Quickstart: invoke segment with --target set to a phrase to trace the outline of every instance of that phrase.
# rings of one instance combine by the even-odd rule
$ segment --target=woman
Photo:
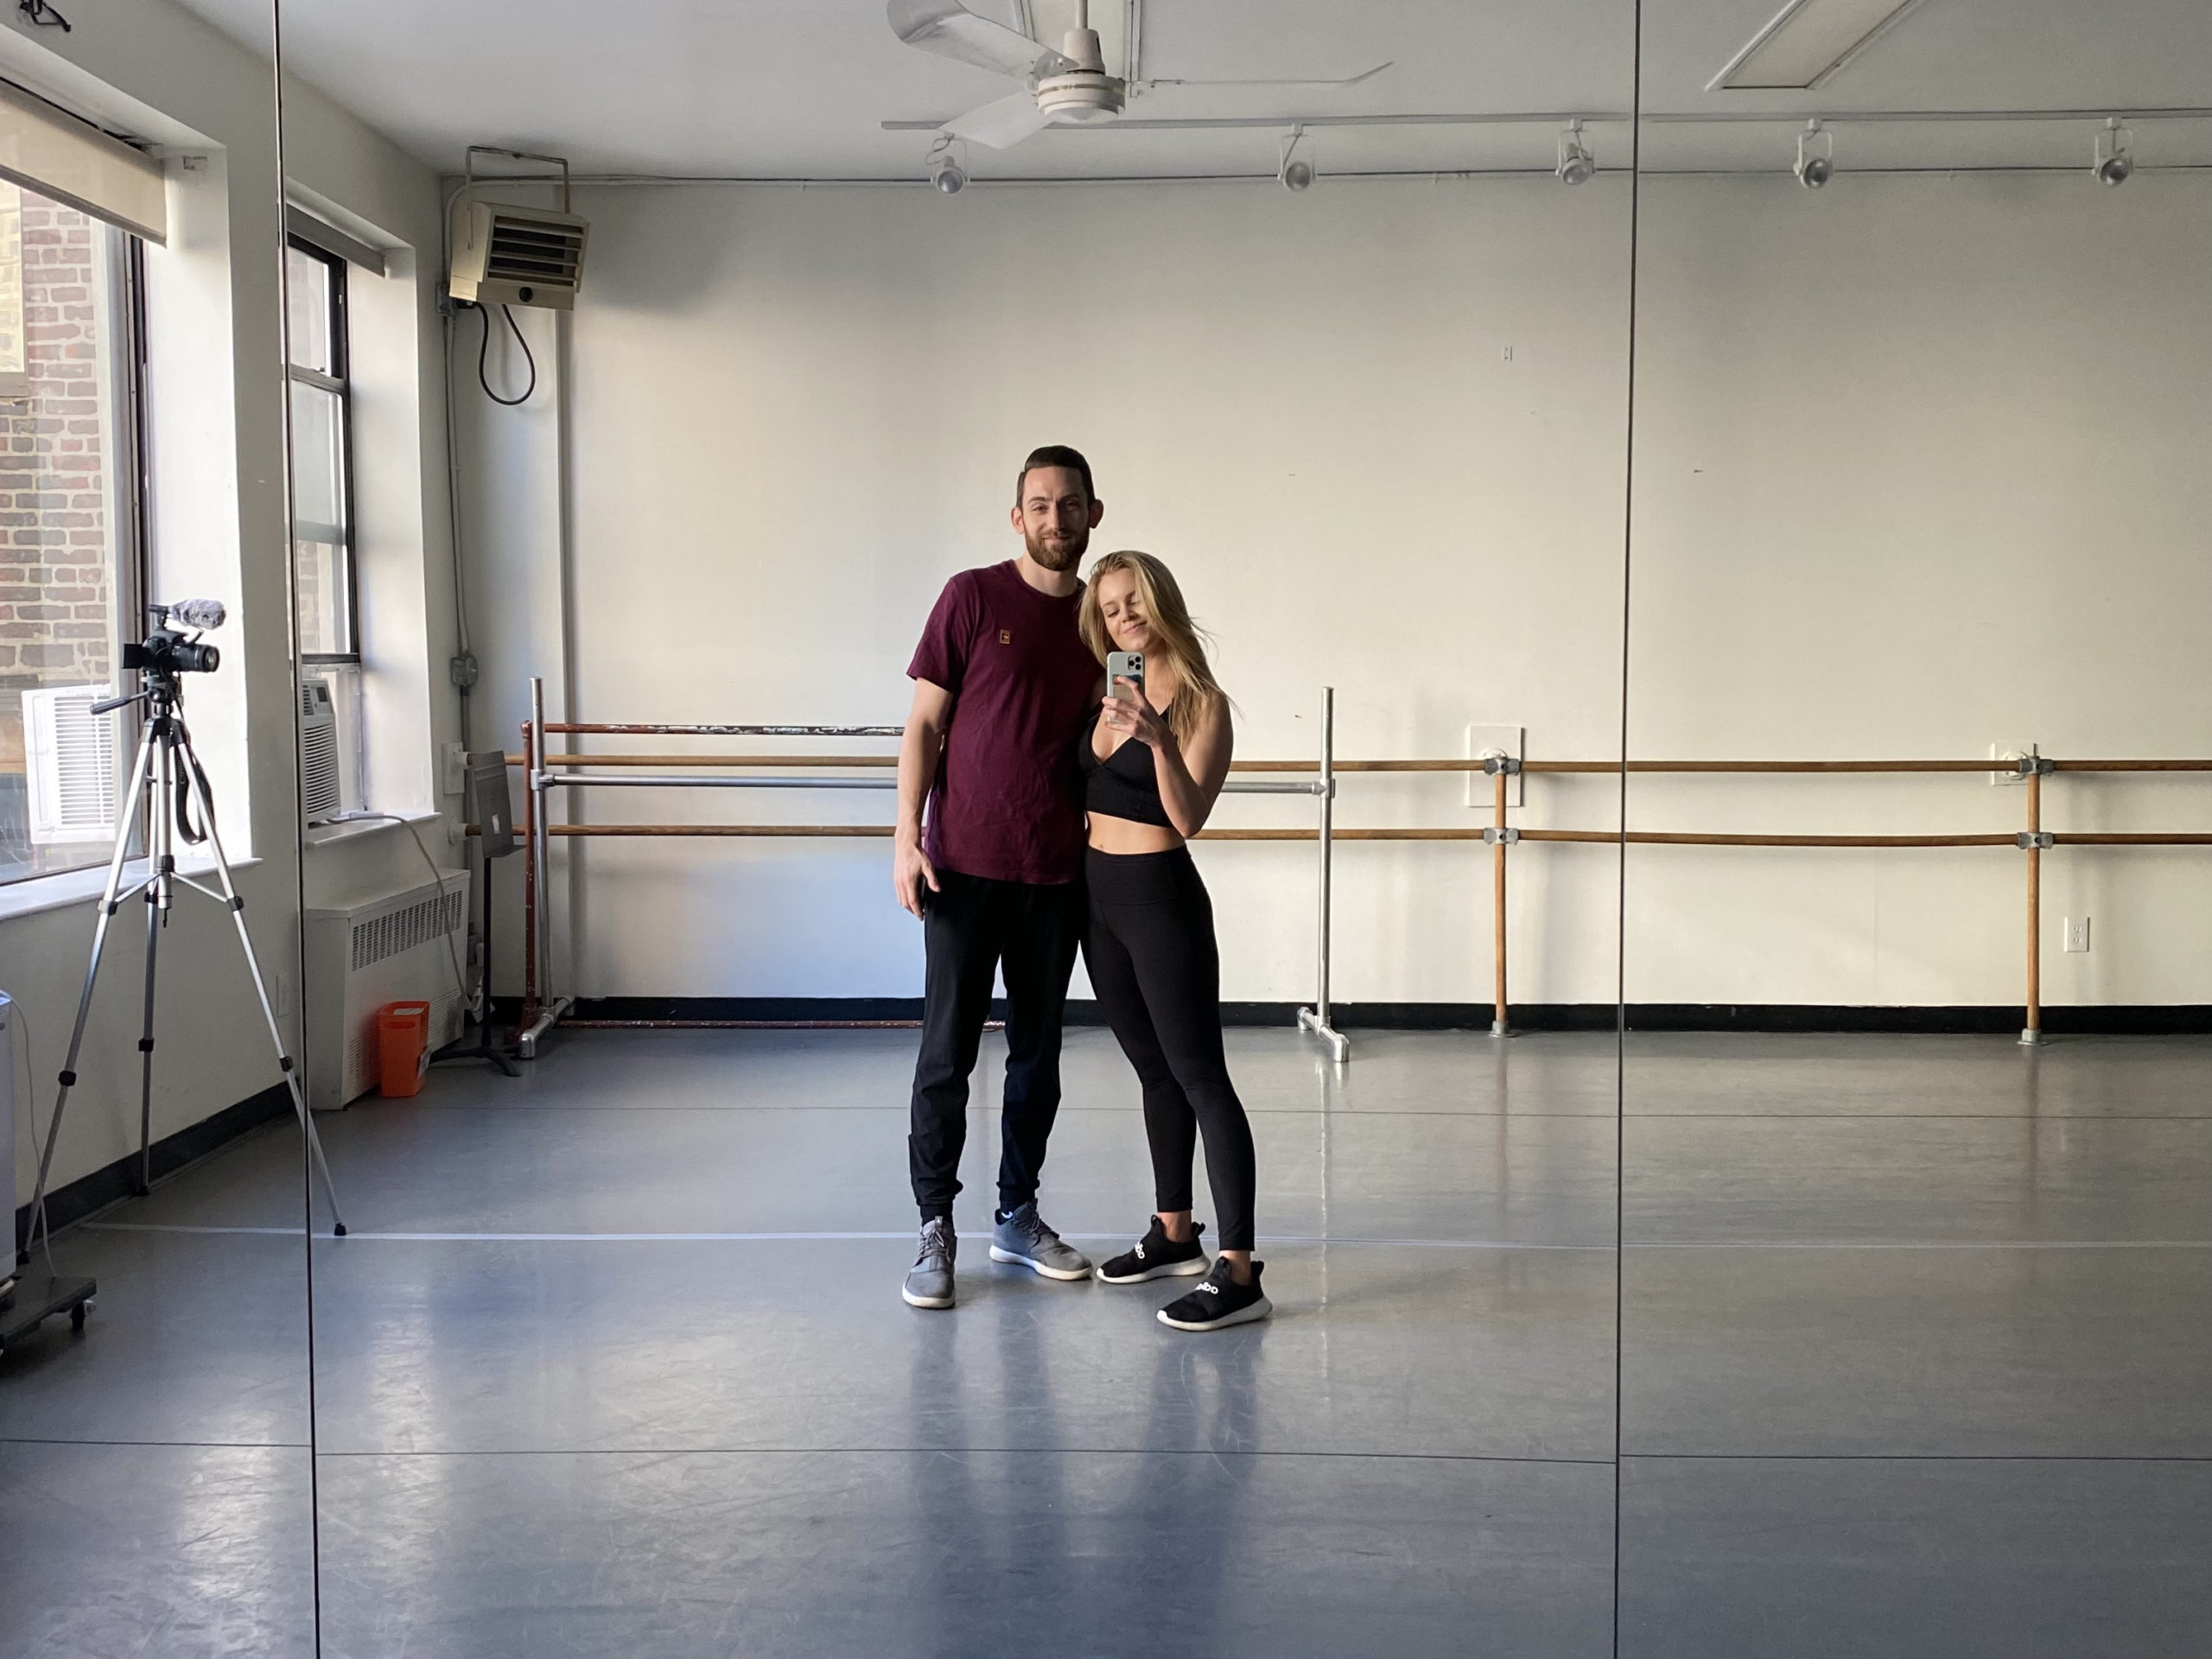
[[[1209,896],[1185,844],[1206,822],[1229,772],[1232,742],[1228,700],[1215,680],[1177,582],[1160,561],[1142,552],[1108,553],[1094,565],[1078,616],[1084,640],[1103,664],[1111,652],[1142,652],[1142,682],[1118,677],[1078,745],[1089,815],[1087,968],[1101,1007],[1141,1082],[1158,1209],[1141,1243],[1095,1270],[1109,1285],[1206,1274],[1203,1285],[1160,1311],[1160,1320],[1178,1330],[1205,1332],[1265,1318],[1273,1310],[1260,1284],[1264,1264],[1252,1260],[1255,1157],[1249,1125],[1226,1070],[1218,998],[1218,958]],[[1191,1212],[1192,1156],[1201,1131],[1220,1229],[1220,1260],[1209,1269]]]

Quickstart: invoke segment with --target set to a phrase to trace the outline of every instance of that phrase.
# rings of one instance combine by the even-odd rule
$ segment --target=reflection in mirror
[[[139,1651],[306,1655],[315,1650],[306,1274],[300,1181],[305,1107],[286,1077],[299,1041],[298,879],[283,512],[277,134],[269,7],[235,6],[222,33],[170,0],[9,10],[0,30],[0,1155],[14,1185],[14,1245],[0,1273],[0,1524],[11,1541],[0,1573],[0,1651],[44,1655]]]
[[[311,1079],[349,1236],[314,1243],[321,1601],[327,1650],[489,1655],[1164,1650],[1459,1652],[1471,1622],[1507,1652],[1600,1652],[1611,1639],[1620,692],[1631,182],[1632,5],[1094,4],[1071,0],[631,10],[502,0],[394,10],[297,1],[283,8],[296,564],[309,714],[331,793],[309,802],[306,914]],[[1111,652],[1142,655],[1146,700],[1092,721]]]
[[[2153,0],[2080,10],[1957,0],[1914,8],[1854,53],[1878,8],[1806,4],[1718,86],[1776,7],[1751,0],[1645,8],[1630,686],[1621,1653],[2197,1652],[2211,1642],[2202,1564],[2212,1550],[2212,1353],[2204,1330],[2212,1185],[2204,907],[2212,893],[2212,693],[2201,635],[2212,607],[2206,467],[2212,320],[2204,289],[2212,124],[2212,18]]]

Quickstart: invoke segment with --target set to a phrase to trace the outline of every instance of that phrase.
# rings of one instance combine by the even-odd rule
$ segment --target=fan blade
[[[1049,118],[1039,106],[1033,95],[1025,91],[976,109],[944,124],[940,131],[994,149],[1004,150],[1050,124]]]
[[[1023,80],[1047,72],[1046,62],[1059,60],[1059,56],[1013,29],[973,13],[957,0],[888,0],[887,14],[891,27],[903,43]]]

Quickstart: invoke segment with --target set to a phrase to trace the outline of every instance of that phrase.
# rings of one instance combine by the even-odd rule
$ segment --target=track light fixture
[[[2093,172],[2101,183],[2116,188],[2131,177],[2134,166],[2132,152],[2132,130],[2121,125],[2119,118],[2109,118],[2105,128],[2095,136]]]
[[[968,181],[968,175],[955,150],[956,140],[941,137],[930,154],[927,165],[930,181],[938,191],[949,196],[957,194],[964,188]]]
[[[1582,141],[1583,122],[1577,118],[1560,135],[1555,174],[1560,182],[1573,187],[1589,181],[1598,169],[1594,156]]]
[[[1832,179],[1834,168],[1833,156],[1833,133],[1825,129],[1821,119],[1815,117],[1797,139],[1797,153],[1793,172],[1799,182],[1808,189],[1819,190]]]
[[[1317,176],[1311,159],[1294,154],[1305,132],[1302,125],[1296,125],[1282,143],[1277,176],[1280,183],[1287,189],[1294,193],[1302,192],[1310,188]]]

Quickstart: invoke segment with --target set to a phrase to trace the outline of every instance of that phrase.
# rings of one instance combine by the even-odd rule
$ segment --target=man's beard
[[[1043,569],[1056,573],[1075,569],[1087,549],[1090,531],[1084,528],[1055,544],[1042,535],[1025,533],[1025,543],[1029,556]]]

